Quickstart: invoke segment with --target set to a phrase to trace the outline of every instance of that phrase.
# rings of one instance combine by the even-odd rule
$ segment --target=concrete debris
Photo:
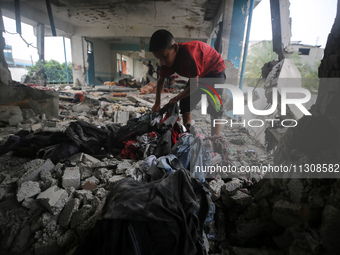
[[[75,166],[76,167],[66,167],[64,171],[64,173],[62,177],[62,186],[63,188],[74,187],[76,190],[80,185],[80,172],[79,167]]]
[[[77,211],[80,205],[80,200],[77,198],[71,198],[65,205],[63,209],[60,214],[59,219],[59,225],[65,228],[67,228],[67,227],[71,221],[72,216],[75,211]]]
[[[22,112],[19,106],[0,106],[0,123],[2,122],[6,123],[10,126],[14,126],[24,121],[23,120]]]
[[[98,150],[98,158],[82,152],[69,157],[55,164],[50,160],[13,157],[9,153],[0,157],[0,253],[4,250],[5,254],[70,254],[92,228],[101,214],[107,195],[117,183],[126,178],[141,179],[137,172],[143,160],[122,159],[116,155],[101,155]],[[262,173],[222,173],[207,175],[205,184],[209,189],[215,210],[215,215],[205,229],[205,243],[209,253],[218,255],[225,254],[260,255],[283,254],[336,254],[340,249],[338,239],[340,211],[340,181],[332,180],[274,179],[263,179]],[[155,98],[153,94],[138,95],[139,91],[135,89],[124,97],[114,97],[112,91],[122,92],[118,87],[104,86],[81,91],[82,97],[74,96],[81,92],[74,90],[61,90],[59,117],[55,118],[36,114],[31,108],[3,120],[4,108],[0,107],[0,122],[8,126],[0,128],[0,145],[5,144],[8,138],[20,130],[31,131],[35,134],[40,131],[63,132],[72,122],[80,119],[99,127],[115,124],[124,124],[133,117],[138,117],[150,109]],[[228,163],[236,168],[273,164],[273,157],[249,133],[246,128],[225,126],[223,135],[226,141],[228,150]],[[197,134],[207,137],[210,135],[210,117],[202,118],[198,108],[191,113],[196,122],[193,126]],[[216,154],[212,159],[212,165],[219,165],[223,159],[221,154]],[[165,92],[162,96],[162,102],[167,102],[171,94]]]
[[[26,199],[34,196],[40,193],[41,191],[40,187],[38,182],[28,181],[23,183],[22,183],[17,193],[17,198],[18,202],[20,202]]]
[[[37,200],[49,211],[53,214],[56,215],[62,210],[68,199],[68,195],[66,191],[66,190],[58,188],[57,186],[53,186],[38,195]]]
[[[37,181],[39,180],[40,172],[44,170],[47,171],[53,171],[53,170],[55,166],[50,159],[45,160],[37,159],[31,161],[25,165],[24,164],[25,174],[21,176],[21,177],[18,181],[18,186],[21,186],[22,183],[28,181]]]

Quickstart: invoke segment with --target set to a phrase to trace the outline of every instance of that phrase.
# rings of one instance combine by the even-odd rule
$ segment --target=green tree
[[[264,41],[260,43],[251,47],[247,59],[246,67],[245,72],[246,84],[249,86],[255,86],[257,83],[259,87],[264,86],[265,79],[262,78],[262,68],[264,64],[277,59],[277,53],[273,52],[273,48],[272,41]],[[318,73],[318,68],[321,62],[322,61],[317,61],[313,64],[303,63],[300,56],[298,52],[295,52],[287,58],[293,62],[300,72],[302,80],[302,86],[309,90],[313,93],[317,93],[319,84]]]
[[[262,41],[256,45],[252,46],[249,51],[249,53],[247,59],[245,72],[246,84],[249,86],[255,86],[261,77],[262,76],[262,72],[261,68],[265,65],[264,64],[274,60],[277,60],[277,55],[273,50],[273,46],[272,41]],[[260,79],[261,85],[259,86],[263,86],[264,82],[264,79]]]
[[[319,83],[318,72],[318,68],[321,64],[321,60],[316,60],[313,64],[305,63],[302,62],[301,57],[298,52],[294,52],[291,56],[288,57],[289,59],[293,61],[293,62],[300,72],[302,80],[302,87],[308,89],[311,93],[316,94],[318,91]]]
[[[28,76],[32,77],[35,73],[42,68],[46,76],[46,79],[47,83],[66,83],[67,81],[67,77],[65,67],[65,63],[62,63],[62,64],[55,60],[51,60],[47,61],[42,61],[40,69],[40,63],[36,62],[34,66],[28,67]],[[69,81],[73,81],[72,68],[72,63],[68,62],[67,67],[69,77]]]

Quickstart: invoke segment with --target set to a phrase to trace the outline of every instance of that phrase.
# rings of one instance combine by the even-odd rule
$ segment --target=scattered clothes
[[[123,142],[125,145],[124,149],[120,152],[119,156],[124,159],[132,159],[139,158],[139,156],[137,156],[138,147],[139,147],[136,141],[134,140],[128,140]]]
[[[190,134],[187,133],[181,136],[180,136],[179,140],[172,148],[171,153],[172,153],[177,156],[180,162],[184,168],[189,170],[190,166],[190,146],[192,143],[194,139],[194,137]]]
[[[184,170],[179,169],[164,179],[148,183],[138,182],[128,178],[119,181],[112,189],[106,200],[102,213],[101,220],[98,221],[95,227],[78,248],[75,254],[132,254],[130,255],[145,254],[184,255],[194,255],[207,254],[203,247],[203,225],[209,210],[209,206],[206,193],[202,185],[195,178],[190,178],[188,173]]]
[[[180,136],[179,140],[173,147],[171,152],[177,156],[180,162],[184,167],[192,172],[193,176],[203,182],[205,181],[206,172],[201,171],[205,167],[211,165],[211,149],[207,146],[203,146],[203,141],[199,136],[193,137],[193,134],[185,134]]]
[[[108,135],[108,131],[106,128],[98,127],[87,122],[83,121],[78,121],[70,123],[65,132],[70,139],[80,147],[82,151],[91,155],[97,155],[102,148],[106,146],[107,137]]]
[[[141,151],[143,152],[143,157],[145,158],[153,154],[155,149],[157,146],[157,134],[154,132],[150,132],[136,138],[137,141]]]
[[[159,161],[156,156],[152,155],[148,156],[150,157],[145,158],[143,162],[140,164],[139,168],[141,172],[146,172],[147,169],[152,165],[156,165],[158,162]]]
[[[162,116],[165,112],[166,114],[162,121],[161,122],[160,128],[161,128],[160,132],[161,136],[159,140],[158,141],[158,145],[155,151],[155,154],[157,157],[169,154],[173,145],[177,143],[178,137],[179,134],[181,129],[180,128],[177,123],[179,114],[179,109],[177,104],[170,105],[166,104],[159,112]]]

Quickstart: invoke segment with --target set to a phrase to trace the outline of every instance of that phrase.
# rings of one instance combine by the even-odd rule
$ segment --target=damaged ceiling
[[[181,0],[144,1],[138,0],[89,0],[85,1],[75,0],[51,0],[52,11],[55,24],[57,31],[57,36],[71,36],[76,34],[89,37],[106,38],[111,40],[116,38],[118,43],[124,43],[124,37],[131,37],[136,38],[137,43],[141,37],[150,37],[153,31],[162,28],[168,29],[178,38],[205,39],[209,37],[212,30],[212,21],[216,16],[222,2],[221,0],[191,0],[187,1]],[[46,5],[46,2],[42,0],[20,0],[21,18],[22,21],[35,26],[39,23],[45,24],[46,28],[50,26]],[[2,0],[0,2],[3,15],[15,18],[14,11],[14,1]],[[49,31],[45,31],[45,36],[50,35]]]

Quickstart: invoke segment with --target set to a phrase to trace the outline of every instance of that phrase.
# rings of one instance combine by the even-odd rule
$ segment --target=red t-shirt
[[[213,48],[207,44],[203,42],[199,41],[193,41],[189,42],[183,43],[178,43],[179,47],[178,51],[176,55],[175,61],[172,67],[161,66],[161,72],[160,77],[165,78],[171,75],[175,72],[183,77],[192,78],[197,76],[201,78],[209,74],[216,74],[221,72],[225,70],[225,64],[223,59],[219,53]]]

